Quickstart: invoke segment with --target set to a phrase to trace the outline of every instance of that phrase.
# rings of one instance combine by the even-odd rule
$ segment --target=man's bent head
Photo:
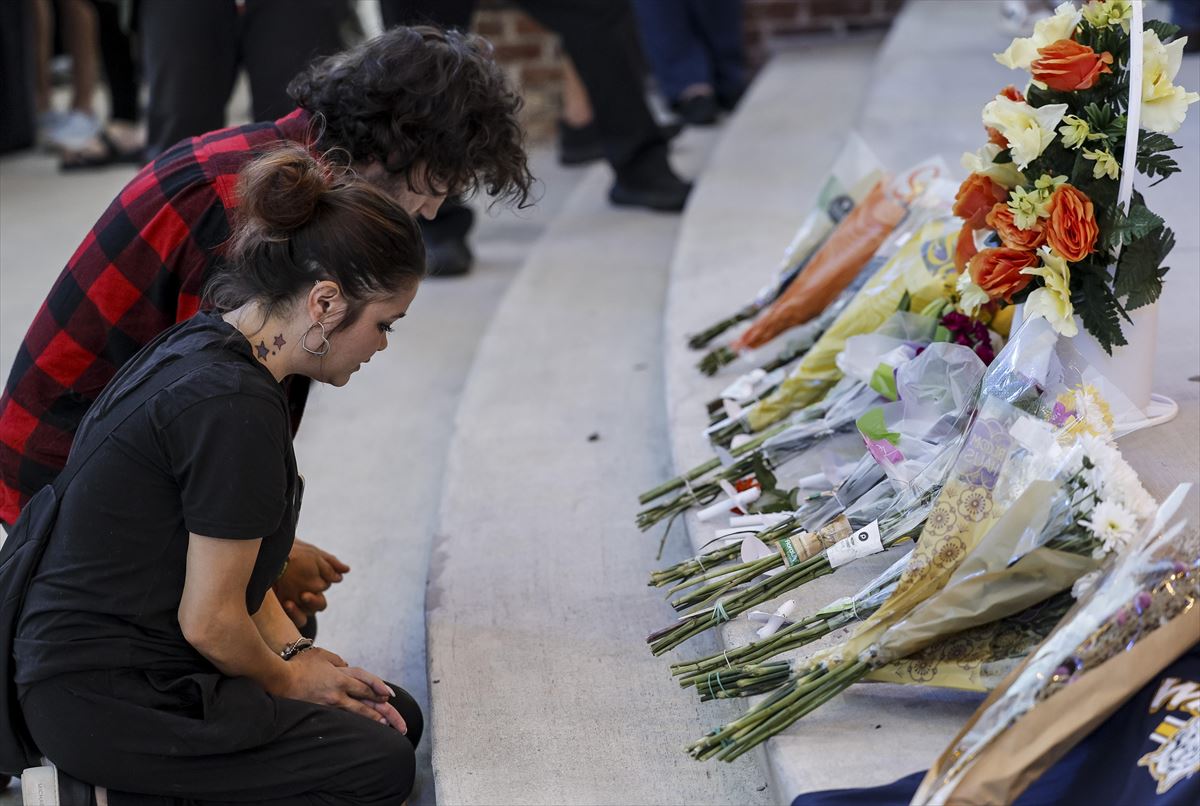
[[[472,193],[480,188],[493,197],[523,206],[528,202],[532,182],[517,114],[522,101],[492,57],[490,43],[477,36],[423,26],[394,28],[354,48],[316,62],[293,80],[287,90],[298,105],[314,114],[315,147],[334,160],[341,149],[355,168],[383,187],[399,187],[427,197]]]

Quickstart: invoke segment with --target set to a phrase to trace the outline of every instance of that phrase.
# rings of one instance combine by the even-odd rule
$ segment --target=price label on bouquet
[[[856,531],[848,537],[831,546],[827,550],[827,557],[831,566],[835,568],[859,558],[882,552],[884,550],[877,520],[871,523]]]

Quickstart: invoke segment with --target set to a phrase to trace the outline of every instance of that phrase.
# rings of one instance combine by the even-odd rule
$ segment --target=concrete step
[[[643,643],[655,623],[656,595],[644,583],[657,546],[630,527],[630,500],[667,470],[659,338],[667,271],[679,226],[679,217],[611,208],[605,199],[610,174],[599,168],[587,176],[510,287],[481,346],[457,415],[427,599],[434,765],[439,801],[444,804],[767,803],[766,779],[753,757],[731,768],[705,769],[680,752],[685,742],[709,724],[692,695],[675,688]],[[676,149],[692,173],[704,158],[711,135],[688,131]]]

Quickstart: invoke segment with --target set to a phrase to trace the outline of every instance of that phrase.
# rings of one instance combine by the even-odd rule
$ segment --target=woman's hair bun
[[[285,144],[266,152],[244,167],[238,181],[239,212],[247,224],[256,225],[268,233],[286,234],[304,226],[311,220],[323,196],[331,188],[330,170],[304,148],[293,144]]]

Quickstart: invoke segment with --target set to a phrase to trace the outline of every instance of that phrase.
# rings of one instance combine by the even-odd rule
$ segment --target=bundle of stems
[[[731,328],[756,316],[765,307],[756,303],[751,303],[739,310],[735,314],[717,322],[700,332],[688,337],[688,346],[692,349],[697,350],[705,348],[713,340]]]
[[[804,560],[738,592],[723,600],[716,600],[716,605],[686,615],[678,622],[651,635],[647,639],[654,655],[659,655],[678,646],[688,639],[737,616],[755,606],[772,599],[834,571],[825,551]],[[756,576],[774,560],[772,556],[740,567],[739,576],[753,567]],[[885,548],[911,536],[907,533],[901,537],[884,543]],[[707,601],[711,601],[715,598],[710,594]]]
[[[741,718],[715,730],[688,747],[689,755],[698,760],[705,760],[715,757],[724,761],[732,761],[817,708],[864,677],[869,671],[869,666],[860,660],[849,663],[817,666],[791,678],[789,682],[764,701],[750,708]]]
[[[717,699],[727,699],[752,696],[773,691],[789,679],[791,672],[791,664],[786,662],[776,662],[758,665],[743,665],[735,671],[718,671],[708,674],[705,681],[698,684],[701,702]]]
[[[740,542],[735,541],[675,564],[663,570],[652,572],[649,584],[654,587],[660,587],[694,578],[704,574],[740,555]],[[758,532],[752,529],[746,529],[746,535],[754,535],[769,546],[783,536],[792,534],[799,529],[799,522],[793,517],[788,517],[779,523]]]
[[[768,556],[755,560],[717,568],[678,584],[669,592],[674,593],[691,587],[695,589],[671,602],[673,608],[678,611],[716,600],[765,573],[784,568],[776,577],[784,575],[787,563],[782,553],[773,553]],[[915,538],[924,522],[929,510],[929,503],[925,500],[906,512],[894,508],[879,519],[879,528],[883,545],[888,548],[910,537]],[[740,595],[745,595],[765,586],[773,580],[773,576],[742,591]],[[864,524],[860,522],[852,525],[854,529],[861,528]],[[826,552],[822,550],[817,556],[822,558]],[[803,558],[800,565],[804,564],[809,558]]]

